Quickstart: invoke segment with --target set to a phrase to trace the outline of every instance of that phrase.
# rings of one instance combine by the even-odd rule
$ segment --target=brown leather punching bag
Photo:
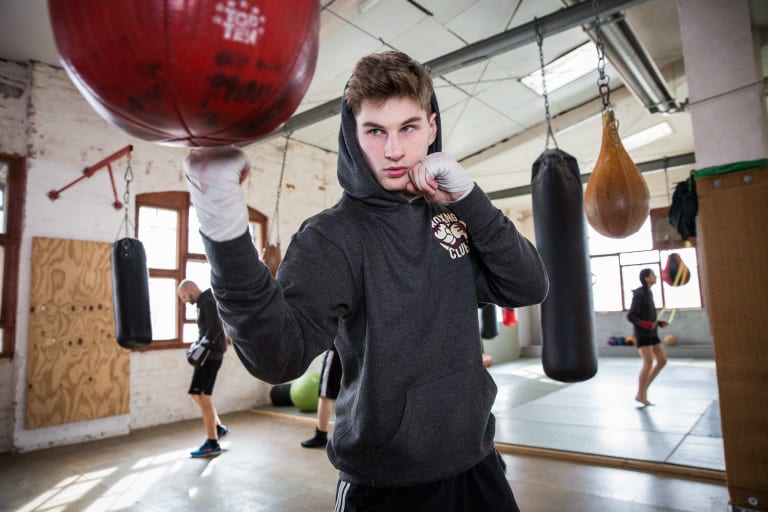
[[[595,167],[586,187],[584,199],[584,208],[587,219],[592,227],[602,235],[613,238],[624,238],[638,231],[648,217],[650,195],[647,185],[638,168],[632,161],[622,144],[618,132],[618,124],[611,109],[603,113],[603,128],[601,149]]]

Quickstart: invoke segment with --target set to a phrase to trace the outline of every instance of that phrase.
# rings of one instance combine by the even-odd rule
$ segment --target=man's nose
[[[396,161],[403,157],[403,147],[399,137],[396,133],[395,135],[388,136],[387,141],[385,148],[385,158]]]

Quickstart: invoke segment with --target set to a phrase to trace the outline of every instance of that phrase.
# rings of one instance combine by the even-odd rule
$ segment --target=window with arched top
[[[24,159],[22,157],[0,154],[0,316],[0,357],[13,357],[15,342],[15,326],[18,283],[18,266],[22,227],[22,221],[26,188],[26,175]]]
[[[157,192],[136,195],[136,236],[144,244],[149,274],[149,288],[153,343],[146,349],[171,348],[185,347],[197,339],[196,308],[179,300],[175,290],[183,279],[190,279],[196,282],[202,291],[210,287],[210,266],[206,257],[195,211],[187,192]],[[249,208],[250,232],[258,252],[261,252],[266,241],[267,217],[255,209]]]

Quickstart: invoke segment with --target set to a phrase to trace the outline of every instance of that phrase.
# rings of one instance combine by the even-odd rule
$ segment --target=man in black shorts
[[[212,350],[204,365],[195,368],[188,393],[200,408],[207,437],[203,444],[190,454],[193,458],[218,456],[222,450],[218,440],[226,435],[229,431],[221,422],[212,399],[213,388],[227,348],[225,335],[218,315],[217,308],[211,289],[201,292],[198,286],[192,280],[184,280],[179,286],[177,292],[183,302],[197,305],[197,323],[199,331],[199,339],[205,337],[212,342]]]
[[[317,425],[315,431],[315,435],[311,438],[301,442],[302,446],[308,448],[318,448],[325,447],[327,443],[328,428],[333,408],[333,404],[339,394],[342,372],[341,364],[334,345],[331,349],[327,350],[323,356],[322,366],[318,396],[319,394],[317,413]]]

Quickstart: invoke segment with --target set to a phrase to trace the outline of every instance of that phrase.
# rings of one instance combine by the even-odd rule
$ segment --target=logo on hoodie
[[[470,252],[466,224],[462,221],[453,213],[446,212],[433,216],[431,224],[434,238],[439,242],[441,246],[447,250],[452,259],[457,259],[466,255]]]

